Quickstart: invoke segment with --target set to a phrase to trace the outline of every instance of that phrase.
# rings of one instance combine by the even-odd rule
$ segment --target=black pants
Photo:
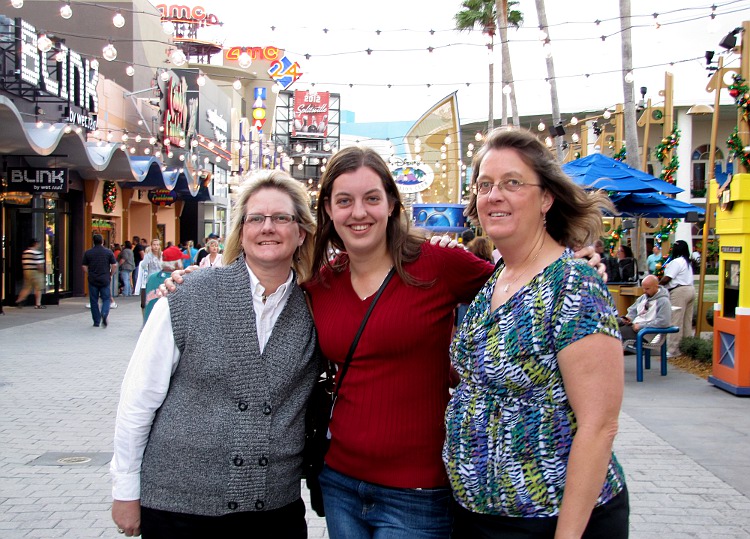
[[[141,529],[143,539],[203,539],[210,538],[233,539],[277,538],[282,539],[307,539],[307,527],[305,517],[305,505],[301,498],[296,501],[279,509],[266,511],[234,513],[216,517],[180,513],[158,510],[145,507],[141,507]]]
[[[510,517],[480,514],[466,510],[454,501],[454,526],[451,539],[553,539],[557,523],[557,517],[530,518]],[[582,537],[584,539],[627,539],[629,531],[629,505],[627,489],[623,491],[607,503],[594,509]]]

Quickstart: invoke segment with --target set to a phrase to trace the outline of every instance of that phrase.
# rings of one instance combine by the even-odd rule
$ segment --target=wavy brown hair
[[[395,207],[389,217],[386,229],[387,248],[394,262],[395,269],[404,282],[411,285],[426,285],[419,282],[404,270],[403,264],[415,261],[419,256],[425,238],[411,229],[409,221],[405,214],[398,189],[388,166],[378,153],[367,147],[354,146],[340,150],[329,160],[326,170],[321,180],[321,186],[318,198],[317,219],[317,231],[315,242],[313,264],[313,274],[317,276],[323,267],[328,267],[336,271],[342,271],[345,264],[343,258],[339,264],[332,264],[329,255],[331,248],[344,252],[346,248],[325,209],[325,203],[330,200],[335,180],[343,174],[355,171],[363,167],[369,168],[380,177],[388,200]]]
[[[243,184],[243,188],[232,210],[232,228],[225,245],[224,252],[222,256],[224,265],[230,265],[243,253],[242,236],[246,206],[249,199],[258,192],[265,189],[275,189],[288,195],[292,199],[296,222],[302,230],[306,231],[306,236],[292,261],[292,268],[296,271],[298,281],[302,282],[309,279],[312,259],[315,226],[309,206],[309,199],[305,189],[299,182],[291,178],[286,172],[279,170],[263,170],[255,173]]]
[[[497,128],[488,134],[483,146],[475,155],[472,163],[471,194],[464,214],[474,223],[478,224],[477,201],[475,186],[482,161],[490,150],[512,149],[538,176],[542,186],[553,196],[554,201],[546,215],[546,231],[561,245],[572,247],[580,247],[589,244],[602,235],[602,211],[615,214],[615,208],[603,191],[587,192],[565,174],[555,157],[537,137],[528,131]]]

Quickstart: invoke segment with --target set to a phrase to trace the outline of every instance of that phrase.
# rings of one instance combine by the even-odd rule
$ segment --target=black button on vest
[[[238,506],[237,502],[229,502],[227,505],[228,509],[232,510],[236,510],[238,507]]]
[[[248,404],[242,401],[241,400],[238,404],[238,408],[239,410],[244,412],[245,411],[248,409]]]
[[[268,458],[264,457],[260,457],[258,461],[259,466],[264,467],[268,465]]]
[[[263,409],[263,414],[266,415],[270,415],[272,411],[271,405],[269,403],[265,403]]]
[[[255,502],[255,506],[256,510],[261,510],[263,509],[265,504],[264,503],[262,500],[258,500]]]
[[[238,455],[237,457],[236,455],[233,461],[236,466],[242,466],[243,462],[243,459]]]

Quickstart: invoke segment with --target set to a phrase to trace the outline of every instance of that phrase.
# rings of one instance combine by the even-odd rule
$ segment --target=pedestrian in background
[[[39,250],[40,244],[39,239],[33,238],[29,242],[27,249],[23,251],[21,258],[23,273],[23,286],[16,300],[15,304],[18,308],[22,307],[29,294],[34,293],[35,297],[35,309],[46,309],[46,306],[41,304],[42,294],[45,287],[45,275],[44,271],[45,261],[43,252]]]
[[[200,267],[220,267],[223,265],[222,260],[222,254],[218,252],[219,250],[219,243],[217,239],[212,239],[207,242],[208,255],[202,259],[200,263]]]
[[[184,254],[188,255],[186,262],[183,264],[186,266],[193,265],[199,249],[196,249],[192,240],[188,240],[185,246],[184,250]]]
[[[131,242],[126,240],[119,256],[119,261],[120,277],[123,284],[123,295],[128,296],[133,295],[132,275],[135,268],[134,254],[132,250],[132,246]]]
[[[484,231],[503,254],[502,262],[471,304],[450,348],[453,364],[461,378],[446,411],[446,437],[443,456],[455,497],[453,539],[472,539],[480,537],[600,538],[623,539],[628,536],[628,499],[623,472],[612,452],[624,386],[623,357],[614,303],[600,276],[583,262],[576,260],[567,245],[588,244],[601,233],[602,210],[615,210],[604,194],[588,194],[563,173],[553,153],[534,135],[525,131],[493,130],[473,160],[472,190],[465,214]]]
[[[149,277],[153,274],[161,271],[161,242],[158,238],[154,238],[151,242],[150,246],[139,266],[139,293],[141,297],[141,308],[145,316],[146,298],[146,288]]]
[[[158,297],[155,292],[166,278],[170,277],[172,271],[183,268],[183,260],[187,259],[188,255],[183,253],[179,248],[172,246],[164,250],[161,257],[161,270],[150,275],[147,282],[145,290],[146,300],[146,306],[144,312],[144,325],[148,320],[149,316]]]
[[[184,284],[174,293],[157,301],[135,349],[122,386],[115,431],[114,454],[110,467],[113,483],[112,516],[120,531],[131,537],[188,539],[254,537],[307,538],[305,507],[300,492],[306,404],[321,367],[315,353],[315,329],[302,291],[296,282],[309,276],[314,224],[304,188],[284,172],[275,170],[256,174],[234,205],[232,229],[224,256],[227,266],[186,275]]]
[[[691,337],[693,333],[692,319],[696,294],[689,247],[684,240],[677,240],[672,245],[670,259],[664,264],[664,274],[658,283],[667,288],[673,308],[671,324],[679,328],[679,332],[668,335],[668,357],[675,357],[680,355],[680,342],[683,337]]]
[[[90,307],[94,327],[107,327],[111,301],[110,285],[112,276],[117,273],[117,263],[111,250],[103,246],[103,237],[99,234],[93,234],[93,247],[85,252],[83,258],[83,268],[87,275],[89,292]],[[100,310],[99,299],[102,303]]]
[[[649,274],[655,275],[657,272],[657,264],[661,266],[663,259],[661,249],[659,245],[655,244],[652,249],[652,253],[647,258],[647,269]]]

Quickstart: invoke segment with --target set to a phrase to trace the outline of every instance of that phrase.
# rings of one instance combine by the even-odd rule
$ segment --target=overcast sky
[[[273,45],[286,49],[289,58],[299,62],[304,74],[293,88],[306,89],[314,82],[316,90],[340,93],[342,109],[355,111],[357,121],[415,120],[439,99],[456,90],[462,123],[486,119],[488,95],[488,38],[479,31],[455,32],[453,17],[462,3],[457,0],[337,0],[266,2],[216,0],[202,4],[225,24],[214,36],[226,45],[254,46]],[[717,44],[725,34],[750,18],[750,0],[631,0],[634,29],[632,33],[636,100],[640,99],[638,88],[645,85],[655,105],[663,99],[657,93],[663,88],[665,69],[675,74],[675,104],[714,101],[705,90],[707,79],[704,56],[706,50],[723,51]],[[562,111],[599,111],[622,101],[619,1],[613,0],[547,0],[547,17]],[[539,31],[534,0],[521,0],[519,8],[526,18],[521,30],[509,32],[512,65],[521,116],[551,113],[545,58]],[[495,116],[500,117],[500,57],[498,45],[496,57]],[[740,65],[736,55],[727,55],[726,63]],[[710,23],[711,5],[716,4],[714,23]],[[732,102],[725,94],[723,102]]]

